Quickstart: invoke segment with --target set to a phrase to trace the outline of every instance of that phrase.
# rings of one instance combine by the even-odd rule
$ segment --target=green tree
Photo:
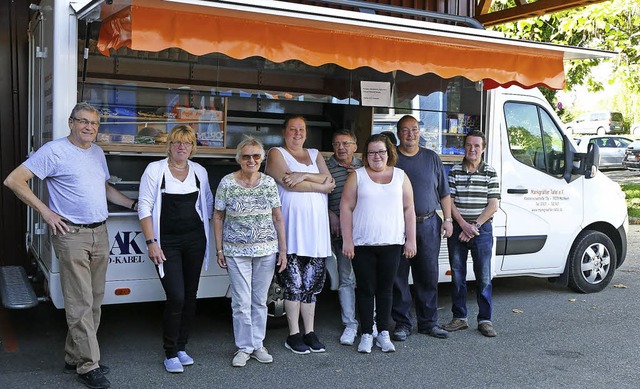
[[[496,26],[492,29],[503,32],[508,37],[619,52],[618,56],[612,60],[613,69],[609,84],[619,83],[623,85],[622,91],[627,95],[619,98],[626,100],[620,103],[634,111],[626,113],[636,116],[635,120],[640,120],[639,108],[632,102],[637,102],[640,94],[640,0],[613,0],[610,1]],[[587,86],[590,91],[596,92],[602,90],[604,85],[593,77],[592,68],[599,64],[602,60],[583,60],[566,63],[567,90],[579,84]],[[514,0],[496,0],[493,5],[496,11],[514,6]],[[553,103],[556,91],[543,91],[548,100]]]

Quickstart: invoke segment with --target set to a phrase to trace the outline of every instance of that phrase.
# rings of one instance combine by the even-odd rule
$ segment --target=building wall
[[[0,176],[2,180],[17,166],[25,159],[27,152],[27,102],[28,44],[27,31],[29,12],[28,6],[29,2],[21,0],[14,1],[0,1],[0,68],[3,72],[0,76]],[[3,186],[0,192],[0,265],[28,264],[25,245],[26,215],[26,206],[9,190]]]

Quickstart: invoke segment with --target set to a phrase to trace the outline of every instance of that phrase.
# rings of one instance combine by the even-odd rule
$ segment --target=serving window
[[[395,129],[395,124],[402,115],[409,114],[419,119],[421,128],[421,146],[433,149],[443,156],[459,156],[463,151],[462,138],[469,130],[482,128],[481,108],[482,90],[477,84],[460,77],[445,79],[433,74],[414,76],[400,71],[384,73],[366,67],[350,70],[331,64],[313,67],[296,60],[275,63],[259,57],[236,59],[220,54],[195,56],[176,48],[155,53],[132,50],[125,47],[115,50],[107,58],[96,50],[95,39],[90,39],[87,78],[79,77],[79,100],[88,102],[100,109],[102,121],[97,142],[108,152],[164,153],[166,134],[177,124],[188,124],[197,130],[200,154],[231,155],[245,134],[259,138],[267,147],[282,145],[282,125],[287,115],[303,115],[308,121],[307,146],[331,153],[331,135],[335,130],[347,128],[355,132],[359,140],[360,152],[365,139],[372,133]],[[376,82],[383,86],[380,92],[390,94],[386,104],[367,105],[362,86],[364,82]]]

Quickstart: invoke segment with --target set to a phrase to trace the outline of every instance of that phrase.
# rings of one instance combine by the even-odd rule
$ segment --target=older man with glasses
[[[357,140],[355,134],[349,130],[339,130],[334,133],[332,143],[334,154],[325,161],[331,175],[335,179],[336,187],[328,196],[329,217],[332,239],[332,248],[337,260],[339,281],[338,292],[341,308],[341,317],[344,329],[339,342],[344,345],[353,345],[357,333],[358,325],[355,312],[355,278],[351,261],[342,254],[342,237],[340,225],[340,204],[344,185],[349,175],[356,169],[363,166],[363,161],[353,155],[357,148]]]
[[[13,171],[4,182],[22,201],[37,211],[51,229],[51,238],[60,267],[60,278],[68,327],[65,349],[65,373],[77,373],[80,381],[90,388],[108,388],[111,382],[103,375],[109,373],[109,367],[100,364],[100,352],[97,337],[105,286],[109,252],[108,236],[105,222],[108,216],[107,201],[136,211],[137,200],[130,199],[108,184],[109,174],[104,154],[101,148],[93,143],[97,136],[99,123],[98,110],[89,104],[79,103],[73,109],[68,121],[70,132],[68,136],[45,143],[27,160]],[[45,205],[31,190],[28,183],[35,176],[46,182],[49,193],[49,206]]]
[[[394,291],[392,317],[397,324],[391,338],[397,341],[404,341],[411,333],[413,326],[413,319],[411,313],[412,297],[408,282],[409,269],[411,268],[414,286],[415,304],[418,332],[438,338],[447,338],[450,334],[438,326],[438,260],[441,238],[450,236],[452,232],[451,203],[445,170],[439,156],[433,151],[419,146],[420,130],[418,121],[410,115],[406,115],[397,122],[397,134],[399,139],[397,167],[403,169],[409,178],[413,188],[416,218],[417,256],[411,259],[401,258],[394,286]],[[444,222],[435,211],[439,206],[442,210]]]

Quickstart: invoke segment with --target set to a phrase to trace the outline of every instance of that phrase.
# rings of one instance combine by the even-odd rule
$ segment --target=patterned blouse
[[[278,245],[277,236],[272,217],[272,209],[281,207],[277,186],[272,177],[261,173],[259,184],[255,187],[245,188],[238,184],[232,173],[227,175],[221,180],[216,193],[214,208],[219,211],[225,211],[225,217],[223,227],[223,251],[225,256],[242,256],[257,257],[272,254],[278,252]]]

